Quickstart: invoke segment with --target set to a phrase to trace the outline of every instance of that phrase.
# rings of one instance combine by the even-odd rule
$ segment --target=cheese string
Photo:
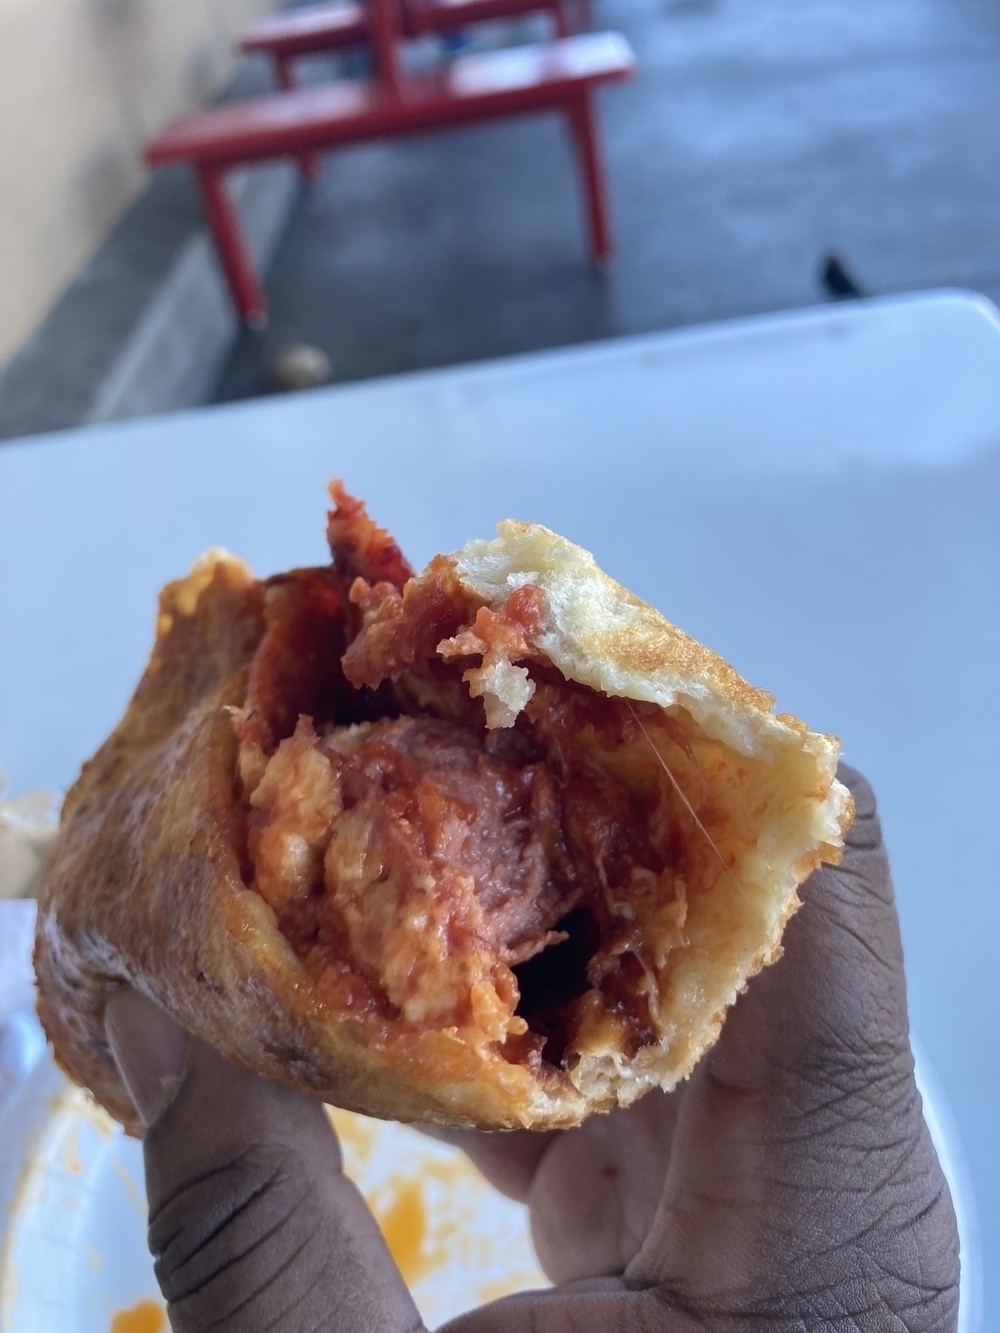
[[[630,700],[625,700],[633,717],[646,740],[670,781],[679,798],[720,862],[724,870],[732,879],[744,900],[746,895],[743,887],[695,810],[692,804],[682,789],[677,779],[661,754]]]

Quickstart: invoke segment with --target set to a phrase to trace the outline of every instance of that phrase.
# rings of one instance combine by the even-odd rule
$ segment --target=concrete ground
[[[267,276],[273,316],[267,342],[242,335],[221,376],[216,397],[227,400],[268,390],[268,357],[292,344],[313,343],[327,352],[338,381],[814,303],[826,295],[818,276],[824,256],[835,252],[865,289],[875,293],[957,284],[1000,298],[1000,12],[991,0],[610,0],[596,0],[595,25],[624,31],[637,51],[641,72],[633,85],[610,89],[600,98],[619,254],[607,272],[595,272],[586,260],[576,181],[567,136],[553,117],[331,155],[319,184],[304,191]]]

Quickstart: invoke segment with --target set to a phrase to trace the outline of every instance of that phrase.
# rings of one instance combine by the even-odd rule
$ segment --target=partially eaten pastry
[[[800,881],[821,862],[838,859],[852,799],[835,777],[838,742],[772,710],[773,700],[605,575],[589,554],[539,525],[503,522],[496,540],[472,542],[414,577],[393,540],[335,483],[330,565],[257,580],[239,559],[213,551],[162,592],[154,653],[126,714],[67,795],[58,842],[40,884],[36,960],[40,1015],[62,1066],[133,1132],[139,1125],[105,1044],[104,1006],[116,986],[131,984],[236,1063],[347,1108],[383,1117],[492,1128],[565,1126],[683,1079],[718,1035],[725,1012],[752,974],[776,958]]]

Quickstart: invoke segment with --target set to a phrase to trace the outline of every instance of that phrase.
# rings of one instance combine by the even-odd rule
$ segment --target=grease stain
[[[109,1333],[164,1333],[168,1328],[166,1313],[159,1302],[151,1300],[143,1300],[130,1309],[117,1312],[112,1319]]]

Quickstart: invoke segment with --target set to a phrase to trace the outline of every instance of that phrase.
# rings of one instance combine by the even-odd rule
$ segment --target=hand
[[[560,1134],[451,1135],[496,1186],[528,1204],[537,1251],[556,1288],[508,1298],[450,1322],[449,1333],[853,1333],[866,1330],[947,1333],[957,1326],[958,1238],[950,1198],[921,1114],[908,1039],[901,949],[888,868],[870,787],[847,770],[859,814],[841,867],[821,869],[803,888],[804,906],[787,928],[785,958],[754,981],[729,1017],[720,1040],[682,1088]],[[342,1174],[336,1141],[320,1106],[229,1066],[131,993],[110,1005],[107,1034],[144,1124],[151,1247],[175,1332],[408,1333],[424,1327],[362,1199]]]

